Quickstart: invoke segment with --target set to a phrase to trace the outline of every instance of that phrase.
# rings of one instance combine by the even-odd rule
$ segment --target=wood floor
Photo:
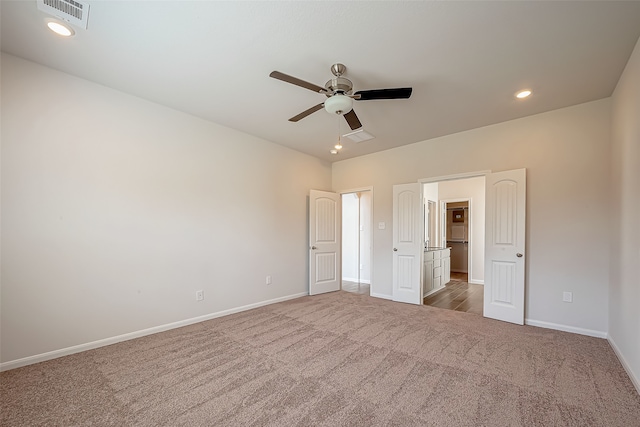
[[[432,306],[447,309],[466,312],[483,315],[483,296],[484,290],[482,285],[472,284],[467,282],[467,274],[455,273],[451,272],[451,281],[441,290],[431,295],[427,296],[424,300],[424,305]]]
[[[346,281],[342,281],[342,290],[349,292],[360,294],[370,295],[370,284],[361,283]]]
[[[471,284],[467,282],[468,278],[468,274],[457,273],[451,272],[451,281],[441,290],[425,298],[423,302],[427,305],[447,309],[466,312],[483,315],[483,285]],[[342,290],[349,292],[360,294],[370,295],[370,284],[346,281],[342,281]]]

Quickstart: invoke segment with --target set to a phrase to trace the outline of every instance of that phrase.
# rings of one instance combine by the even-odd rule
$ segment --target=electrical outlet
[[[203,290],[200,290],[196,291],[196,299],[197,301],[201,301],[204,300],[204,292]]]
[[[270,285],[272,282],[272,280],[271,275],[267,275],[265,281],[266,285]]]
[[[571,303],[572,301],[572,292],[563,292],[563,302],[566,302]]]

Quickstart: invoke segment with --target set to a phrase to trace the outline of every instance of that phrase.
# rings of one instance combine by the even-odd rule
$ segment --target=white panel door
[[[517,324],[524,324],[525,284],[525,213],[526,191],[526,169],[513,170],[486,175],[486,221],[484,307],[484,316]]]
[[[392,299],[395,301],[416,304],[422,304],[421,276],[422,268],[422,257],[424,248],[423,233],[424,226],[421,190],[421,185],[417,183],[396,185],[393,188],[393,289]]]
[[[311,190],[309,210],[310,214],[309,227],[309,240],[310,244],[309,257],[310,274],[309,283],[309,294],[313,295],[340,290],[341,286],[341,262],[340,225],[341,221],[340,196],[335,193]]]

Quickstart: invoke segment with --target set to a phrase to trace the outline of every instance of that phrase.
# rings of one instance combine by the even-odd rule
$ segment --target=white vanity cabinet
[[[450,280],[450,248],[437,248],[431,249],[431,248],[424,251],[423,269],[423,298],[445,286]]]
[[[451,279],[451,264],[450,249],[448,248],[442,252],[441,265],[442,263],[442,286],[446,285]]]
[[[423,298],[434,290],[433,282],[433,254],[425,251],[425,258],[423,264]]]

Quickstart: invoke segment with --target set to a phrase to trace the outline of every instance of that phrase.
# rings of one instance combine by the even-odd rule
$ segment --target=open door
[[[485,281],[484,288],[484,316],[495,319],[524,325],[525,281],[525,233],[526,169],[519,169],[486,175]]]
[[[309,223],[309,240],[310,244],[309,259],[310,274],[309,281],[309,294],[312,295],[341,290],[341,260],[340,225],[341,221],[340,200],[340,195],[335,193],[310,190],[309,209],[310,218]]]
[[[440,247],[447,247],[447,202],[443,201],[440,201]]]
[[[393,301],[415,304],[422,304],[421,274],[422,270],[422,257],[424,249],[424,232],[424,228],[421,184],[417,183],[393,185],[393,292],[392,297]]]

